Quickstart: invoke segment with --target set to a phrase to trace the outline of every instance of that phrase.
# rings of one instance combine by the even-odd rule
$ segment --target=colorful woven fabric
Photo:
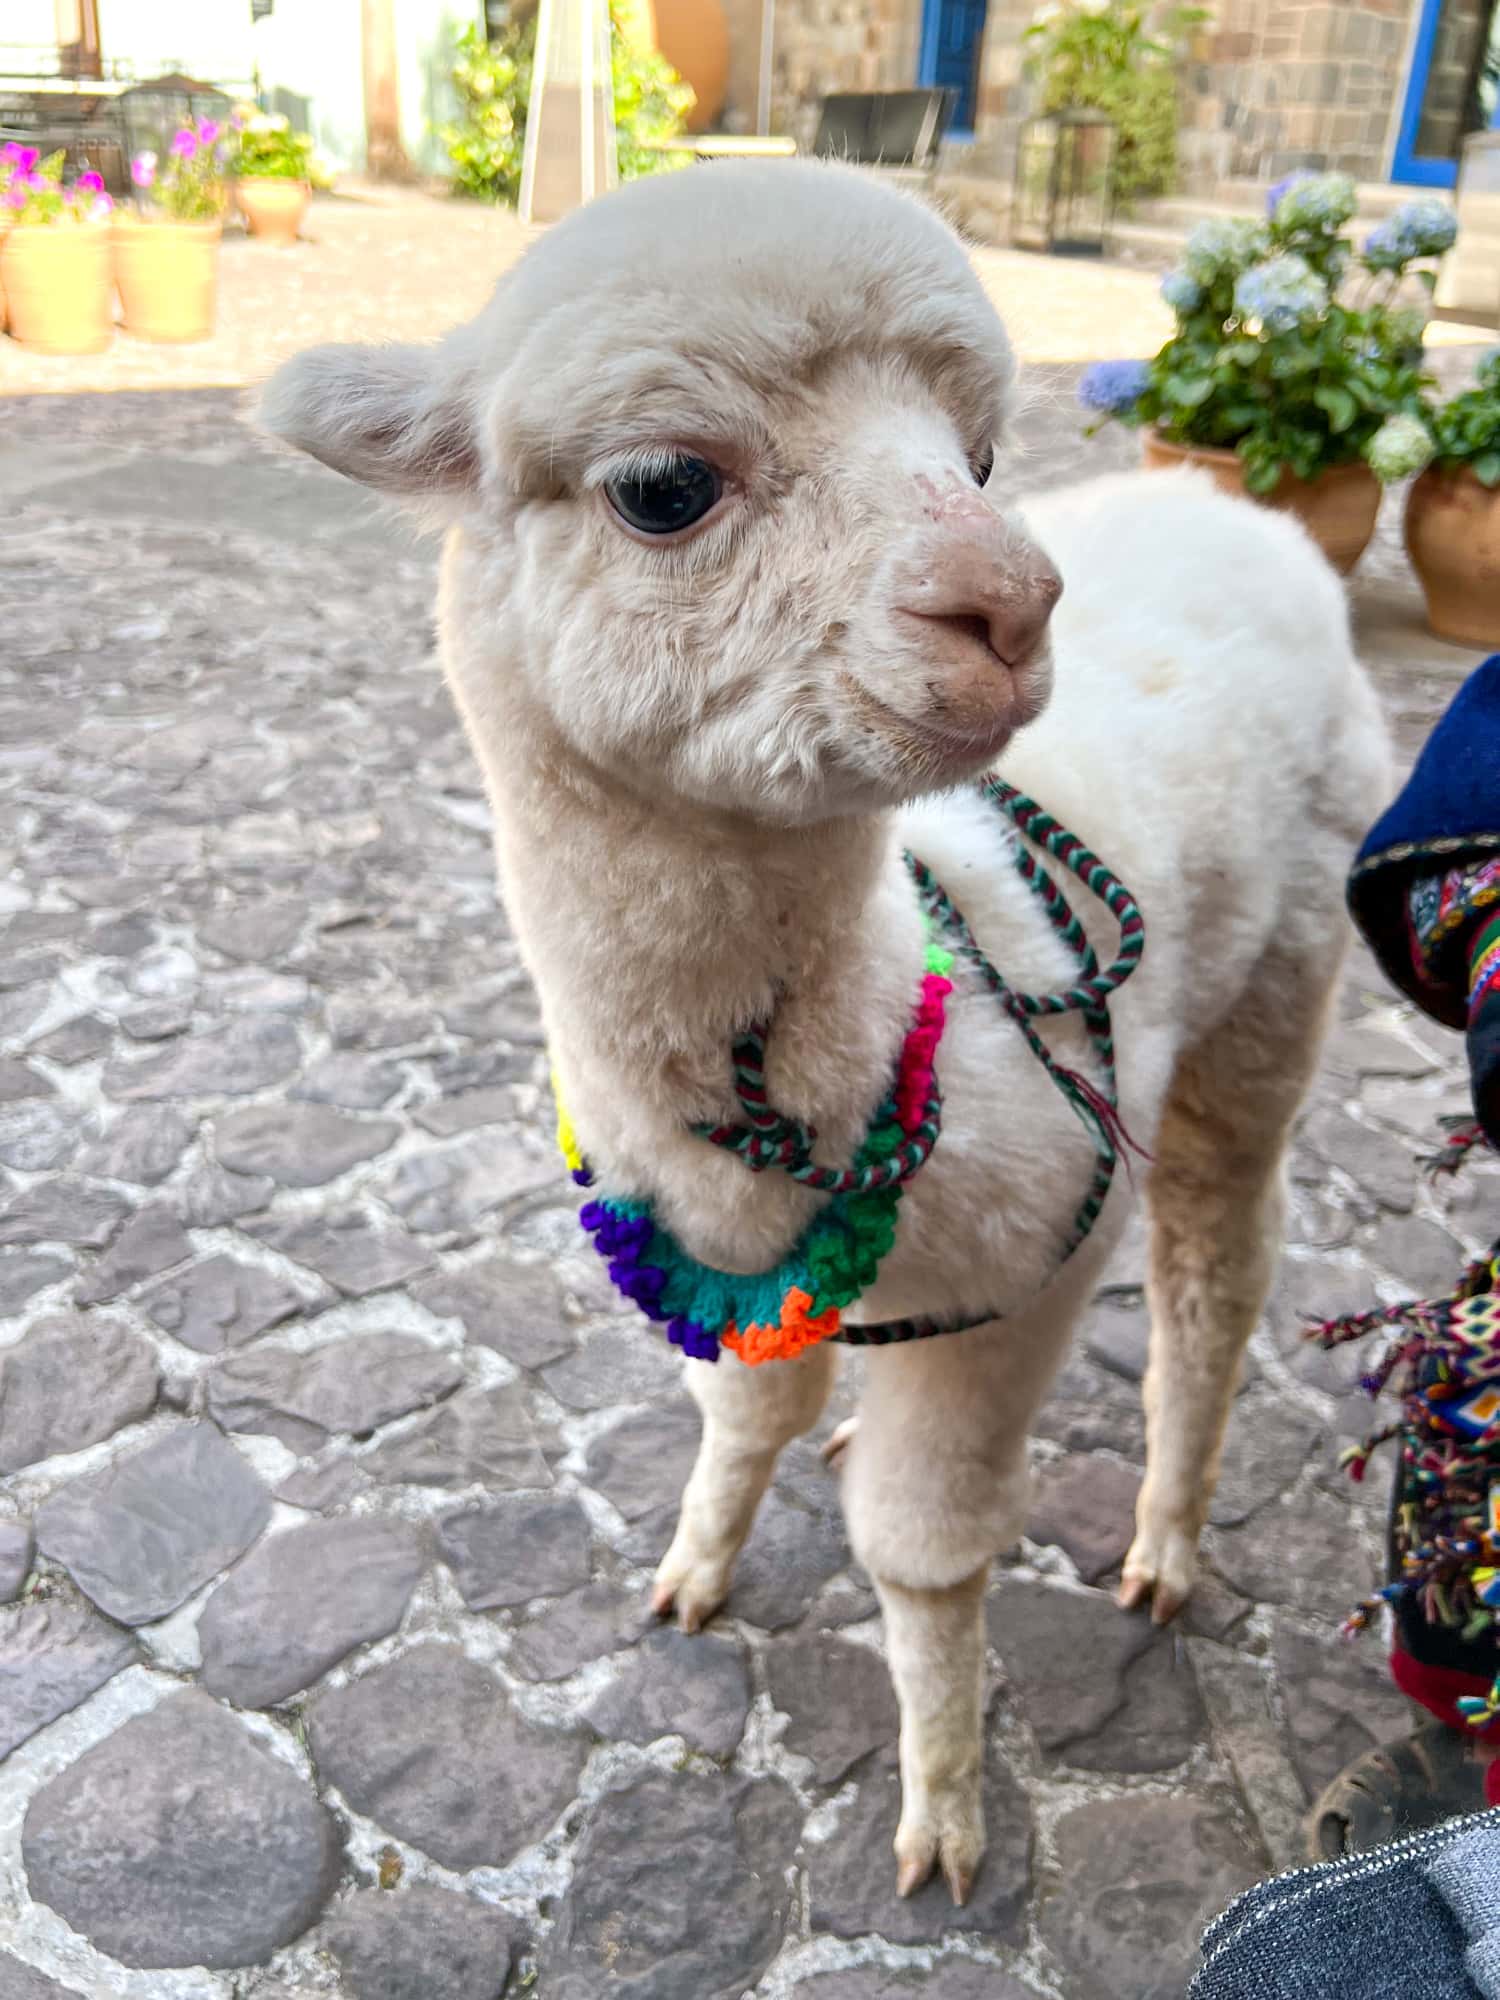
[[[765,1081],[767,1026],[756,1023],[735,1042],[730,1057],[739,1121],[695,1128],[700,1138],[736,1156],[752,1172],[776,1170],[829,1197],[787,1259],[769,1273],[748,1276],[717,1271],[690,1257],[644,1204],[602,1196],[585,1204],[579,1215],[615,1285],[692,1358],[716,1362],[722,1346],[750,1364],[793,1357],[821,1340],[880,1345],[976,1326],[994,1313],[844,1326],[841,1313],[869,1289],[894,1241],[903,1186],[925,1164],[941,1135],[942,1101],[935,1068],[957,954],[995,994],[1060,1092],[1094,1137],[1099,1162],[1073,1224],[1065,1256],[1084,1240],[1101,1210],[1126,1136],[1119,1118],[1108,1000],[1140,962],[1145,926],[1131,896],[1102,863],[1030,800],[992,778],[981,789],[1015,825],[1100,895],[1121,925],[1117,959],[1103,971],[1062,892],[1024,845],[1017,844],[1014,864],[1079,964],[1079,980],[1058,994],[1016,993],[980,950],[962,916],[929,871],[910,854],[905,859],[933,932],[946,935],[956,948],[930,943],[919,993],[890,1090],[848,1167],[834,1169],[814,1160],[816,1132],[771,1107]],[[1056,1062],[1033,1026],[1035,1017],[1069,1011],[1082,1014],[1101,1075],[1097,1085]],[[554,1078],[559,1145],[576,1181],[592,1184]]]
[[[1382,1591],[1354,1608],[1345,1629],[1362,1630],[1383,1601],[1472,1641],[1495,1633],[1500,1604],[1500,1248],[1498,1241],[1489,1254],[1468,1267],[1450,1298],[1417,1301],[1317,1324],[1310,1332],[1327,1348],[1389,1327],[1395,1338],[1362,1385],[1372,1397],[1389,1388],[1401,1398],[1400,1420],[1346,1451],[1342,1458],[1356,1480],[1362,1479],[1374,1449],[1390,1438],[1398,1439],[1401,1458],[1399,1498],[1392,1520],[1393,1576]],[[1464,1696],[1458,1711],[1474,1726],[1487,1726],[1500,1712],[1499,1674],[1487,1696]]]

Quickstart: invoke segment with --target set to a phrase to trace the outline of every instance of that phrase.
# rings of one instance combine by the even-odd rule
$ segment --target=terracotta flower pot
[[[197,222],[140,219],[132,215],[121,215],[112,227],[114,268],[122,305],[124,330],[141,339],[161,344],[207,340],[214,331],[219,244],[222,225],[217,219]]]
[[[1444,469],[1433,467],[1415,480],[1408,494],[1405,518],[1405,545],[1426,597],[1429,628],[1439,637],[1488,651],[1500,645],[1500,489],[1486,489],[1468,467]]]
[[[235,199],[251,236],[273,245],[285,247],[295,243],[311,197],[311,186],[305,182],[273,177],[250,177],[235,182]]]
[[[0,243],[0,285],[5,292],[11,333],[17,340],[39,352],[66,355],[91,354],[107,349],[113,336],[113,292],[110,255],[110,230],[99,224],[57,224],[12,226]]]
[[[1307,482],[1285,470],[1277,486],[1267,495],[1250,494],[1246,485],[1244,463],[1234,451],[1180,445],[1148,429],[1143,435],[1143,459],[1148,468],[1166,469],[1191,464],[1204,469],[1221,489],[1271,507],[1295,513],[1341,575],[1351,573],[1373,536],[1381,500],[1381,485],[1372,470],[1362,461],[1333,467]]]

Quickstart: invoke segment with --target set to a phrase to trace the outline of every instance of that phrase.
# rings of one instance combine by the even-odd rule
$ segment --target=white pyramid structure
[[[608,0],[540,0],[535,56],[525,138],[519,209],[522,222],[541,225],[555,221],[617,182],[617,169],[611,74]]]

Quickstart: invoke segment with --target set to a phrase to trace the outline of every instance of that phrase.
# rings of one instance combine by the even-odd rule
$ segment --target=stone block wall
[[[793,135],[805,149],[813,143],[822,97],[840,90],[869,91],[912,87],[917,75],[921,25],[921,0],[777,0],[773,52],[773,130]]]
[[[1213,24],[1200,38],[1184,77],[1183,176],[1190,183],[1235,176],[1272,180],[1298,167],[1337,167],[1365,180],[1385,177],[1394,119],[1404,87],[1415,0],[1221,0]]]

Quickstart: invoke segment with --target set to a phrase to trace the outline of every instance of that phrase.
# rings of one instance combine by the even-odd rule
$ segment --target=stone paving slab
[[[481,787],[430,658],[433,553],[331,476],[277,459],[240,426],[233,392],[126,393],[6,402],[0,684],[0,1250],[0,1993],[90,2000],[741,1999],[1137,2000],[1181,1990],[1199,1924],[1246,1880],[1291,1859],[1305,1802],[1342,1759],[1401,1723],[1375,1647],[1349,1651],[1333,1628],[1376,1570],[1382,1498],[1334,1475],[1357,1363],[1305,1354],[1298,1315],[1360,1304],[1415,1272],[1446,1278],[1500,1209],[1495,1171],[1435,1187],[1416,1168],[1435,1111],[1461,1098],[1461,1052],[1413,1020],[1359,958],[1294,1160],[1291,1243],[1248,1368],[1198,1597],[1170,1635],[1120,1617],[1108,1602],[1142,1460],[1143,1236],[1132,1231],[1038,1427],[1036,1509],[989,1599],[991,1849],[970,1910],[891,1898],[895,1722],[872,1593],[845,1546],[834,1486],[809,1443],[787,1452],[724,1616],[696,1643],[651,1627],[644,1604],[696,1438],[696,1419],[663,1352],[603,1294],[548,1148],[545,1055],[492,881]],[[1408,753],[1471,661],[1422,634],[1392,510],[1353,590],[1359,629]],[[1035,376],[1012,475],[1023,485],[1129,460],[1128,439],[1079,445],[1068,370]]]

